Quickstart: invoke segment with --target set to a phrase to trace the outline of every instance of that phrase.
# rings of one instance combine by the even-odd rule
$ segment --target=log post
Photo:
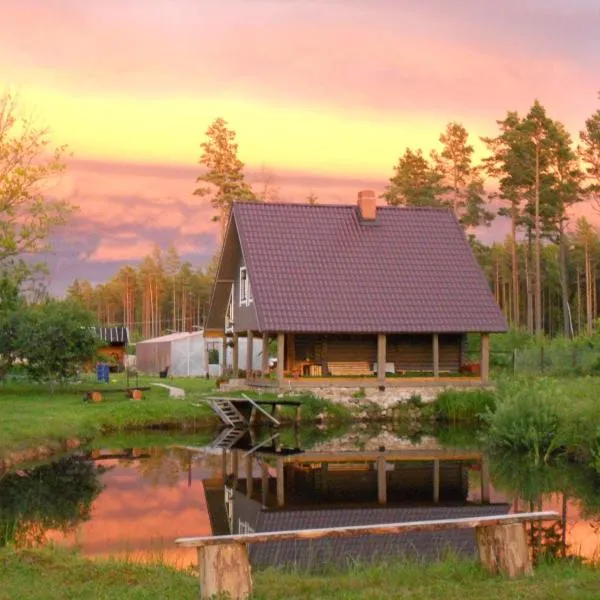
[[[247,332],[246,363],[246,379],[252,378],[253,364],[253,332],[249,330]]]
[[[490,348],[490,339],[488,333],[481,333],[481,345],[480,368],[480,375],[482,384],[489,384],[489,370]]]
[[[232,377],[237,379],[239,375],[239,343],[238,334],[234,332],[233,336],[232,361],[232,372],[233,370]]]
[[[386,335],[379,333],[377,339],[377,377],[378,383],[382,384],[385,383],[386,367]]]
[[[245,457],[245,467],[246,489],[246,493],[247,497],[251,498],[253,494],[253,482],[254,484],[253,475],[253,458],[251,454],[250,454]]]
[[[276,368],[277,382],[279,386],[282,386],[284,382],[284,373],[285,351],[285,335],[282,331],[277,334],[277,366]]]
[[[377,477],[378,499],[378,503],[383,505],[387,503],[387,480],[386,465],[386,461],[384,456],[379,456],[377,459]]]
[[[261,497],[262,507],[266,509],[269,487],[269,475],[268,464],[265,462],[263,462],[261,468]]]
[[[278,457],[276,463],[276,476],[277,498],[277,503],[278,507],[283,507],[285,504],[285,493],[284,470],[284,465],[282,457]]]
[[[439,336],[436,332],[433,335],[433,372],[434,378],[439,378],[440,373],[439,370]]]
[[[262,350],[262,375],[265,379],[270,374],[269,366],[269,333],[263,333],[262,336],[263,349]]]
[[[250,563],[246,544],[240,543],[232,543],[223,545],[203,546],[198,548],[198,559],[200,586],[200,600],[206,600],[217,598],[226,597],[232,600],[246,600],[252,595],[252,580]]]
[[[222,346],[221,369],[221,375],[225,377],[227,370],[227,339],[224,333],[223,335]]]
[[[440,496],[440,461],[436,459],[433,463],[433,499],[434,503],[438,503]]]
[[[531,575],[533,571],[528,548],[524,523],[515,523],[484,527],[476,527],[476,536],[480,560],[484,568],[491,574],[503,574],[510,578],[514,578],[523,575]]]

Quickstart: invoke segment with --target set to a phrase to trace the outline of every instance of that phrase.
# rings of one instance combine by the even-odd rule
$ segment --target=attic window
[[[246,267],[240,267],[240,305],[246,305],[250,304],[253,300],[252,292],[248,275]]]

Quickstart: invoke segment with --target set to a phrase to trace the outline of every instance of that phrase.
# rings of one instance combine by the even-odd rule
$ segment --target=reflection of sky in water
[[[51,530],[45,537],[60,544],[76,545],[88,557],[125,557],[135,560],[162,560],[183,568],[196,563],[196,550],[176,548],[173,541],[178,537],[210,535],[211,527],[206,500],[205,487],[217,488],[221,479],[222,459],[221,450],[209,454],[172,447],[143,450],[144,457],[134,459],[112,458],[99,458],[95,463],[107,469],[99,476],[103,489],[93,503],[90,518],[66,533]],[[600,545],[600,519],[595,519],[589,504],[594,501],[588,497],[585,505],[576,498],[569,497],[566,504],[567,522],[567,543],[571,552],[590,558],[597,558]],[[548,493],[544,495],[542,505],[533,507],[507,490],[511,487],[504,484],[490,489],[490,502],[495,503],[510,503],[512,511],[553,510],[561,514],[563,510],[563,499],[560,493]],[[478,504],[481,498],[481,473],[478,464],[472,464],[468,472],[469,491],[467,501]],[[254,464],[254,493],[260,498],[260,469]],[[239,479],[245,477],[244,461],[239,460]],[[426,445],[439,447],[438,443],[429,439]],[[336,450],[347,445],[334,443]],[[405,438],[401,447],[410,447]],[[352,448],[356,449],[356,440],[352,439]],[[271,477],[275,475],[275,470],[270,468]]]
[[[105,487],[93,504],[91,518],[66,535],[56,532],[47,537],[55,541],[77,545],[86,556],[124,556],[137,560],[161,559],[180,566],[187,566],[196,561],[195,549],[179,549],[174,546],[174,539],[189,535],[208,535],[211,531],[202,480],[220,476],[220,457],[195,455],[188,469],[168,455],[158,452],[149,459],[125,462],[117,459],[99,460],[100,464],[110,469],[100,477]]]

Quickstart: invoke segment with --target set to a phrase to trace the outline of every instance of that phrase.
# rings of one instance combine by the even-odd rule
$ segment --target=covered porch
[[[423,386],[450,383],[454,385],[480,385],[489,383],[489,333],[481,333],[481,350],[477,361],[469,362],[466,357],[466,335],[461,333],[401,334],[346,334],[266,333],[246,331],[247,342],[246,349],[251,348],[254,336],[261,336],[264,349],[260,368],[249,369],[244,375],[254,385],[305,388],[317,386],[356,387],[403,387],[418,383]],[[232,376],[239,377],[239,334],[234,333],[227,343],[233,346]],[[273,370],[269,363],[268,345],[271,339],[277,339],[277,364]],[[251,356],[246,356],[246,364],[252,364]]]

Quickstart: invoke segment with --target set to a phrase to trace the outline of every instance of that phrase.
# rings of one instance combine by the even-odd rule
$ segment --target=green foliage
[[[34,120],[20,114],[18,97],[8,92],[0,95],[0,216],[0,267],[8,260],[17,258],[24,254],[38,253],[49,248],[48,239],[55,227],[66,223],[74,208],[68,202],[50,197],[44,193],[47,182],[64,171],[65,146],[55,148],[51,147],[48,130],[37,125]]]
[[[474,421],[494,408],[495,404],[495,395],[493,391],[482,389],[464,390],[452,389],[448,389],[439,394],[435,402],[439,418],[454,423],[462,421]]]
[[[521,379],[517,381],[506,381],[498,387],[496,408],[495,412],[489,412],[483,417],[488,425],[488,443],[492,449],[510,451],[528,456],[534,465],[545,463],[560,452],[564,451],[569,443],[568,426],[568,419],[564,409],[564,400],[561,388],[550,379]]]
[[[360,386],[358,389],[351,394],[351,397],[357,399],[365,398],[366,396],[366,392],[364,387]]]
[[[21,280],[15,276],[14,272],[11,271],[7,270],[0,270],[0,381],[4,378],[17,357],[19,352],[17,336],[20,321],[25,307],[24,302],[20,294],[20,290]]]
[[[441,207],[440,197],[443,191],[442,184],[443,176],[435,164],[431,164],[423,155],[421,150],[414,151],[407,149],[395,168],[395,172],[382,196],[389,205],[426,206]]]
[[[36,381],[51,381],[55,379],[62,383],[75,376],[82,365],[93,357],[98,341],[92,328],[94,321],[93,316],[88,310],[73,302],[51,300],[42,304],[29,307],[22,315],[18,326],[17,341],[20,357],[24,359],[26,372]]]

